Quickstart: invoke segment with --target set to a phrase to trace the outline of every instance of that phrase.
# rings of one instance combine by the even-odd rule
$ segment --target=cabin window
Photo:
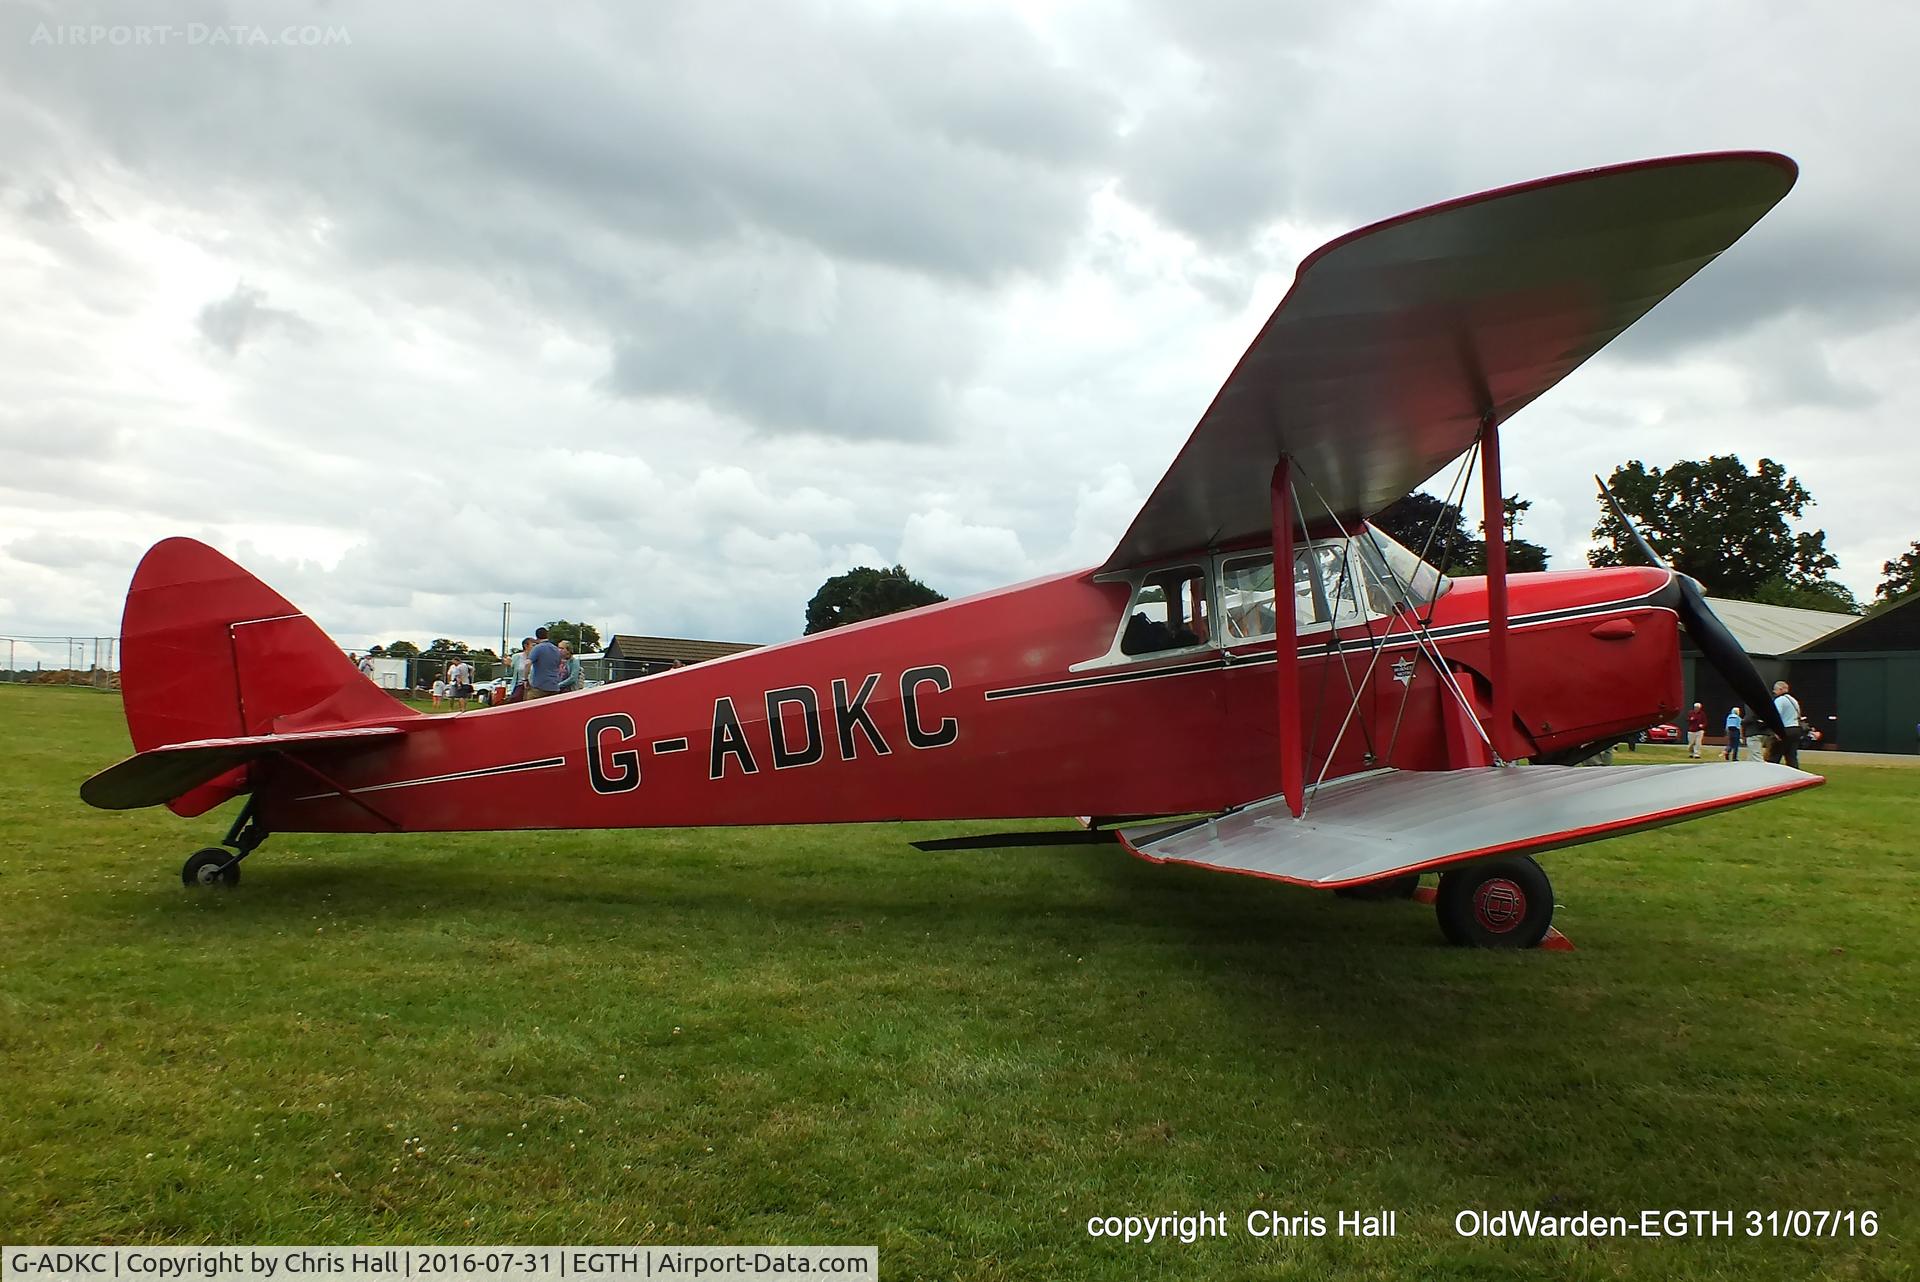
[[[1135,592],[1121,635],[1120,650],[1123,655],[1135,656],[1204,645],[1210,641],[1209,596],[1204,569],[1197,567],[1177,567],[1148,574]]]
[[[1274,579],[1272,558],[1255,556],[1232,559],[1225,563],[1222,574],[1222,613],[1227,643],[1273,635],[1275,631],[1274,618]]]
[[[1379,613],[1354,565],[1346,539],[1317,543],[1295,550],[1291,613],[1297,633],[1332,626],[1343,628],[1362,622],[1371,613]],[[1270,555],[1253,554],[1226,559],[1221,572],[1221,609],[1227,645],[1275,635],[1273,559]]]
[[[1452,581],[1378,529],[1369,524],[1353,542],[1366,571],[1366,579],[1373,589],[1377,607],[1383,613],[1389,613],[1388,604],[1397,600],[1410,609],[1430,604],[1451,589]]]
[[[1353,570],[1347,542],[1343,541],[1313,545],[1312,551],[1319,580],[1324,592],[1324,604],[1316,603],[1315,624],[1326,622],[1330,614],[1336,627],[1345,627],[1363,620],[1366,614],[1357,577]]]

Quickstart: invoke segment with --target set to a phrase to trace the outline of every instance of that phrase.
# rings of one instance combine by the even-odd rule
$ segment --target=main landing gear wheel
[[[1534,860],[1525,856],[1494,859],[1447,871],[1440,878],[1435,907],[1442,932],[1453,945],[1493,948],[1531,948],[1539,946],[1550,928],[1554,905],[1551,884],[1546,874]]]
[[[1339,897],[1367,901],[1379,901],[1412,898],[1419,887],[1421,878],[1418,872],[1337,888],[1334,893]]]
[[[220,847],[209,847],[197,851],[186,860],[182,870],[183,884],[188,887],[218,886],[229,887],[237,885],[240,876],[239,859],[233,852]]]

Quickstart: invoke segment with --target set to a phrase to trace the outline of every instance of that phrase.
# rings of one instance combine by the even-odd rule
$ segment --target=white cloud
[[[1138,10],[1120,4],[582,9],[560,27],[526,14],[341,0],[326,10],[353,43],[321,49],[0,48],[0,345],[0,629],[111,632],[136,549],[170,533],[197,533],[244,561],[349,643],[448,635],[497,640],[499,608],[623,629],[768,641],[798,634],[804,602],[828,574],[896,561],[949,596],[1104,558],[1312,246],[1359,223],[1506,181],[1639,156],[1728,145],[1775,145],[1803,163],[1801,186],[1749,239],[1514,423],[1506,438],[1509,485],[1536,502],[1524,532],[1573,565],[1595,516],[1589,475],[1635,456],[1659,463],[1716,452],[1779,458],[1812,488],[1846,581],[1863,596],[1912,537],[1920,253],[1890,214],[1920,198],[1920,179],[1888,160],[1920,143],[1920,115],[1903,62],[1920,18],[1894,4],[1770,12],[1615,5],[1600,29],[1585,12],[1370,3],[1307,10],[1217,3]],[[146,21],[138,5],[101,0],[93,21]],[[310,19],[305,8],[269,2],[254,20]]]
[[[1033,570],[1016,534],[1008,528],[971,523],[943,508],[925,512],[917,512],[908,517],[902,535],[898,562],[949,596],[960,596],[1031,577]]]

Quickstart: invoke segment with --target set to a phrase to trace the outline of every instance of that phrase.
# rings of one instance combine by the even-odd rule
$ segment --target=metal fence
[[[0,636],[0,681],[12,683],[85,686],[102,689],[119,689],[119,638],[115,636],[17,636]]]
[[[116,636],[58,636],[0,635],[0,683],[81,686],[113,691],[120,689],[120,639]],[[398,696],[426,697],[459,655],[431,654],[392,656],[383,652],[373,655],[369,680]],[[475,653],[464,656],[473,664],[478,682],[512,675],[509,662]],[[605,660],[598,654],[581,655],[585,685],[597,685],[608,678]],[[371,653],[367,647],[341,647],[342,653],[356,664]]]

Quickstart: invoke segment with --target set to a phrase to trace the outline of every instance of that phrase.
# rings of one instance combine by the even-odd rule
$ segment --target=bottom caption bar
[[[0,1248],[0,1282],[52,1282],[57,1278],[89,1282],[267,1282],[402,1282],[415,1279],[427,1282],[558,1282],[563,1279],[615,1282],[639,1278],[672,1279],[834,1277],[870,1279],[878,1276],[878,1246],[420,1247],[95,1247],[11,1246]]]

